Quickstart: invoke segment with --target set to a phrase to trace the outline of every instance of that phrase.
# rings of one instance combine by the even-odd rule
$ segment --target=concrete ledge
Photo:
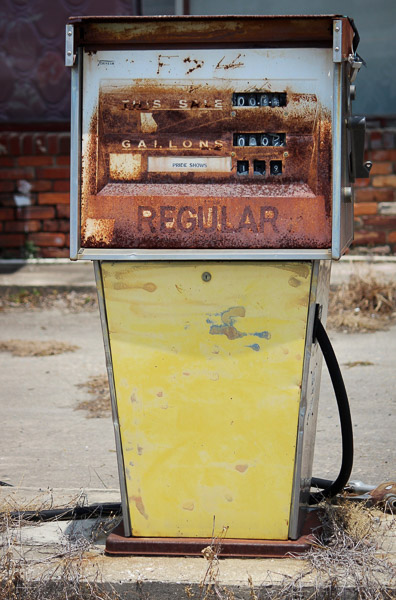
[[[109,594],[108,599],[152,600],[189,599],[201,600],[211,598],[222,600],[255,600],[259,598],[336,598],[336,591],[342,593],[343,600],[354,600],[361,597],[351,574],[346,579],[333,577],[326,582],[326,575],[314,570],[307,560],[299,559],[222,559],[209,562],[203,557],[109,557],[104,554],[105,532],[110,522],[89,519],[72,522],[62,521],[21,525],[17,523],[8,526],[0,536],[2,545],[19,569],[21,586],[18,597],[23,598],[27,589],[37,592],[39,598],[65,598],[68,591],[81,592],[81,598],[98,598],[94,594]],[[23,509],[28,505],[43,506],[50,502],[52,507],[61,506],[77,496],[87,502],[113,501],[119,498],[118,490],[75,490],[56,489],[40,490],[28,488],[9,488],[0,487],[0,505],[3,512],[6,506],[13,509],[18,505]],[[396,548],[394,530],[387,541],[386,548],[380,543],[377,554],[380,561],[386,560],[396,566]],[[396,582],[389,577],[381,580],[382,589],[389,588],[391,598],[396,592]],[[394,517],[384,517],[386,523]]]

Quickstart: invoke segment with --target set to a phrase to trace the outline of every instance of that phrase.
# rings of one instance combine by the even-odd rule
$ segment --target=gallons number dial
[[[286,137],[285,133],[238,133],[234,134],[233,145],[241,147],[250,146],[285,146],[286,142]]]

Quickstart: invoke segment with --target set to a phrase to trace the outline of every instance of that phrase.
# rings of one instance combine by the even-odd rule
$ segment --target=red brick
[[[27,168],[4,169],[0,170],[0,179],[33,179],[34,173],[32,168],[26,167]]]
[[[366,187],[370,185],[370,179],[368,178],[359,178],[355,180],[354,185],[355,188],[359,188]]]
[[[378,175],[373,177],[372,180],[372,185],[375,187],[391,187],[396,188],[396,174],[391,174],[389,175]]]
[[[16,134],[11,134],[10,133],[8,142],[9,146],[9,153],[12,155],[16,156],[20,154],[20,134]]]
[[[367,187],[369,188],[364,188],[355,190],[355,198],[356,202],[392,202],[394,199],[394,194],[393,190],[387,189],[378,189]]]
[[[61,134],[59,137],[59,153],[62,154],[69,154],[70,152],[70,134],[68,133],[64,133],[66,134]]]
[[[21,232],[35,232],[40,231],[41,227],[41,222],[37,220],[33,220],[25,221],[20,220],[18,221],[8,221],[5,223],[4,230],[6,232],[14,233]]]
[[[36,245],[40,247],[47,246],[62,247],[65,245],[66,237],[63,233],[45,233],[41,232],[39,233],[33,233],[28,236],[28,240],[32,242]]]
[[[68,247],[66,248],[43,248],[40,253],[43,258],[69,258],[70,252],[69,248]]]
[[[31,206],[25,207],[17,208],[16,213],[17,219],[51,219],[55,217],[55,211],[54,207],[48,206]]]
[[[377,214],[378,203],[374,202],[363,202],[355,204],[354,209],[354,214],[355,216],[366,215],[373,215]]]
[[[57,155],[58,153],[58,134],[51,134],[47,135],[47,141],[48,153],[51,155]]]
[[[6,156],[1,156],[0,159],[0,167],[14,167],[14,159],[10,157]]]
[[[53,190],[56,192],[69,192],[70,188],[70,181],[68,180],[57,180],[53,182]]]
[[[360,231],[355,231],[354,240],[354,245],[366,245],[381,244],[385,243],[386,236],[385,235],[385,231],[370,231],[362,230]]]
[[[70,205],[68,204],[60,204],[56,206],[56,210],[58,218],[69,218],[70,216]]]
[[[38,178],[47,179],[68,179],[70,176],[70,172],[68,168],[62,167],[55,167],[49,168],[38,169]]]
[[[366,227],[368,224],[370,227],[374,227],[376,229],[391,229],[396,228],[396,216],[380,215],[376,215],[372,216],[368,216],[363,218]]]
[[[69,166],[70,164],[70,155],[61,155],[56,158],[56,161],[58,165],[64,165]]]
[[[40,193],[38,196],[38,204],[68,204],[70,200],[69,193],[65,193],[57,192],[58,193],[51,192],[53,193]]]
[[[0,237],[0,247],[7,248],[14,248],[19,247],[23,245],[25,241],[25,236],[26,235],[17,233],[15,234],[1,234]]]
[[[388,242],[391,243],[395,243],[396,241],[396,231],[393,231],[388,234]]]
[[[384,175],[392,173],[393,169],[393,163],[391,162],[374,162],[372,167],[370,171],[370,176],[377,175]]]
[[[395,161],[396,159],[396,149],[386,149],[384,150],[373,150],[368,153],[368,158],[374,162],[377,161]]]
[[[10,220],[14,219],[14,209],[12,208],[8,208],[0,207],[0,220]]]
[[[14,191],[15,187],[15,185],[13,181],[11,180],[3,180],[5,181],[0,181],[0,192],[9,192]]]
[[[41,156],[22,156],[18,158],[18,162],[19,166],[45,166],[52,165],[53,161],[52,157],[40,155]]]
[[[52,189],[53,183],[52,181],[46,180],[34,180],[36,181],[32,181],[32,191],[35,192],[42,192],[49,191]]]
[[[50,220],[44,221],[43,226],[43,231],[49,232],[53,232],[60,231],[58,232],[68,233],[70,229],[70,225],[69,220],[65,219],[53,219],[55,220]]]
[[[35,151],[33,135],[32,133],[26,133],[21,136],[22,155],[30,155],[34,154]]]

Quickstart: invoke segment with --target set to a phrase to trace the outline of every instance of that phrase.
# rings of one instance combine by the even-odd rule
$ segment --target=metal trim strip
[[[80,246],[80,214],[79,207],[81,172],[81,128],[82,106],[82,50],[79,48],[76,62],[71,70],[71,125],[70,148],[71,155],[70,170],[70,256],[71,260],[77,260]]]
[[[301,391],[297,434],[292,493],[289,522],[289,539],[296,539],[300,536],[299,529],[300,502],[301,486],[301,472],[306,408],[307,404],[306,389],[310,364],[312,340],[314,321],[316,309],[316,297],[319,266],[319,261],[313,261],[311,274],[309,307],[308,307],[303,369],[301,387]]]
[[[126,537],[132,536],[132,532],[127,497],[124,463],[123,457],[121,436],[118,413],[117,404],[116,392],[114,379],[113,368],[106,309],[101,268],[99,261],[94,260],[94,268],[100,314],[100,318],[103,337],[110,392],[113,424],[114,430],[120,487],[124,530]]]
[[[332,259],[339,259],[341,255],[341,235],[340,231],[341,223],[341,181],[342,163],[341,159],[342,143],[342,91],[341,87],[342,79],[342,74],[341,63],[334,63],[333,78],[333,112],[332,127],[333,145],[332,178]],[[335,157],[341,157],[336,161]]]
[[[238,250],[200,250],[196,249],[166,250],[139,249],[133,250],[112,250],[82,249],[77,258],[80,260],[106,260],[115,261],[119,260],[124,261],[155,260],[271,260],[329,260],[332,258],[330,249],[314,250],[315,249],[301,250]]]
[[[304,520],[306,516],[306,503],[312,475],[313,451],[316,434],[316,428],[320,387],[322,360],[322,355],[318,345],[313,343],[313,330],[317,303],[321,304],[321,322],[326,323],[328,300],[328,292],[330,281],[331,262],[319,261],[314,261],[312,272],[309,313],[308,311],[306,341],[304,353],[304,360],[299,420],[298,424],[293,487],[289,525],[289,537],[296,540],[304,527]]]

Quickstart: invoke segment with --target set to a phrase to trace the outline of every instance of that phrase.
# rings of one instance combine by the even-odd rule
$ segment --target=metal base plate
[[[125,537],[122,522],[108,537],[106,543],[106,553],[110,555],[137,555],[188,556],[201,556],[204,549],[213,544],[213,540],[209,538],[181,538],[137,537]],[[317,511],[312,511],[308,516],[305,523],[303,535],[296,540],[262,540],[240,539],[222,539],[221,544],[221,557],[282,558],[305,552],[310,548],[314,539],[313,530],[317,533],[321,526]]]

